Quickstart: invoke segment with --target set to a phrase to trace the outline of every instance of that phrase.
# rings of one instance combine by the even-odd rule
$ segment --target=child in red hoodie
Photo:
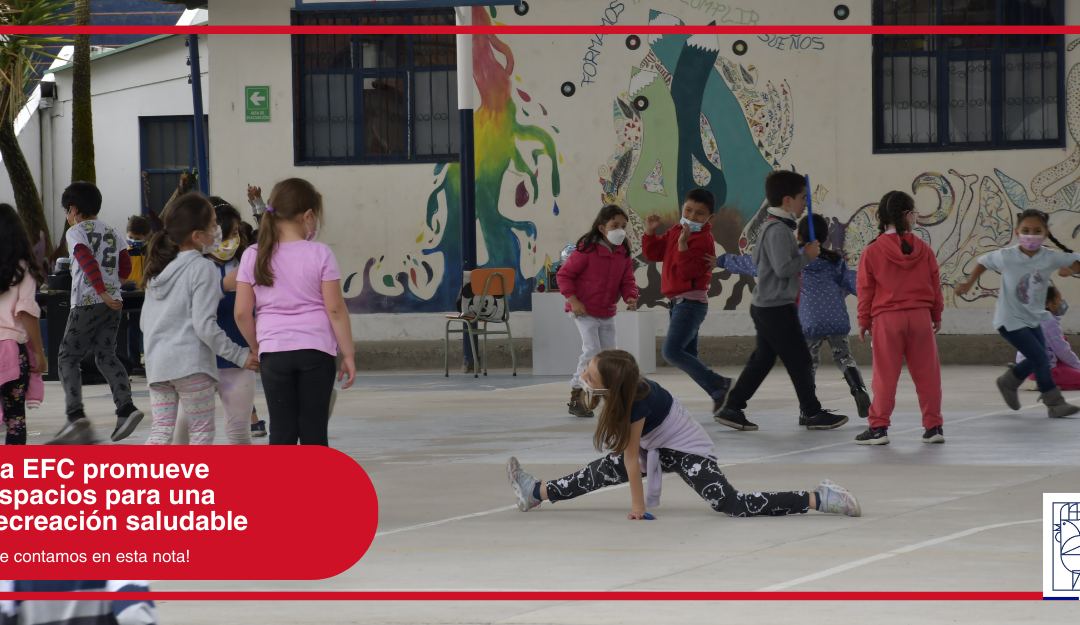
[[[870,409],[868,429],[856,437],[856,444],[879,445],[889,444],[887,431],[894,406],[898,377],[905,360],[916,387],[925,431],[922,437],[923,443],[943,443],[941,403],[942,399],[940,367],[935,335],[940,330],[943,301],[938,264],[934,253],[928,245],[911,232],[916,218],[914,199],[902,191],[891,191],[882,198],[878,207],[879,235],[864,251],[860,259],[857,284],[860,337],[865,343],[865,332],[871,331],[873,351],[873,401]]]
[[[722,407],[732,379],[723,377],[712,371],[698,359],[698,331],[708,311],[708,293],[713,267],[705,262],[705,257],[715,255],[715,246],[710,224],[715,210],[715,197],[709,190],[698,188],[688,192],[683,204],[681,221],[658,237],[655,233],[662,219],[655,214],[646,218],[646,233],[642,238],[643,253],[648,261],[662,262],[661,291],[670,300],[669,329],[661,352],[665,360],[686,373],[713,399],[715,412]]]
[[[620,293],[631,311],[636,309],[638,295],[630,247],[626,239],[627,213],[617,205],[607,205],[602,208],[589,231],[578,240],[576,248],[556,275],[560,291],[567,299],[565,311],[573,315],[582,338],[583,352],[576,372],[571,382],[572,389],[569,414],[579,417],[593,417],[594,400],[583,398],[583,386],[581,376],[589,362],[601,351],[616,349],[615,315]]]

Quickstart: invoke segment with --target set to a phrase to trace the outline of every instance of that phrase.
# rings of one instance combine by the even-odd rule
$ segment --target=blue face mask
[[[704,224],[692,221],[684,217],[679,221],[683,226],[689,229],[691,233],[696,233],[701,231]]]
[[[1058,305],[1056,313],[1053,314],[1058,317],[1063,317],[1068,310],[1068,305],[1066,301],[1062,300]]]
[[[137,249],[141,247],[145,244],[145,241],[143,240],[128,239],[127,241],[129,246],[134,249]]]

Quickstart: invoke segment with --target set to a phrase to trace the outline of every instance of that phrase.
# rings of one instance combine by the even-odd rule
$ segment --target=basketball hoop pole
[[[473,68],[472,36],[468,34],[456,34],[457,56],[457,86],[460,127],[460,199],[462,268],[465,273],[476,268],[476,225],[475,202],[475,154],[473,130],[474,89]],[[467,6],[457,6],[455,12],[457,26],[470,26],[472,8]]]

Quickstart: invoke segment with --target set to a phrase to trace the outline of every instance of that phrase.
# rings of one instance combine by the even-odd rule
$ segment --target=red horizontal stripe
[[[147,600],[282,601],[525,601],[544,602],[567,601],[872,601],[1042,601],[1042,592],[688,592],[646,591],[546,592],[542,591],[466,592],[385,592],[375,591],[353,592],[288,592],[269,591],[261,592],[78,592],[79,600],[102,600],[143,601]],[[73,594],[64,592],[37,593],[21,592],[17,593],[0,593],[0,598],[14,600],[73,600]]]
[[[433,26],[411,25],[377,26],[258,26],[236,25],[212,26],[159,26],[151,25],[129,26],[88,26],[80,27],[61,25],[44,27],[34,26],[7,27],[0,29],[0,34],[167,34],[382,34],[408,33],[417,34],[578,34],[582,35],[603,34],[694,34],[705,33],[754,35],[759,34],[871,34],[906,35],[1049,34],[1065,35],[1080,33],[1080,26],[957,26],[785,25],[713,26],[698,25],[686,26],[653,26],[642,24],[625,26],[579,25],[492,26]]]

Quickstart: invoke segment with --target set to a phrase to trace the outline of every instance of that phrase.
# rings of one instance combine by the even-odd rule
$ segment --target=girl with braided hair
[[[1067,403],[1053,378],[1041,324],[1053,315],[1046,308],[1046,291],[1051,273],[1057,268],[1062,277],[1080,273],[1080,256],[1063,245],[1050,233],[1047,213],[1029,208],[1018,215],[1016,228],[1019,244],[982,255],[967,281],[955,286],[956,295],[966,294],[988,268],[1001,273],[1001,288],[996,306],[994,326],[1002,336],[1024,356],[1025,360],[1010,367],[996,382],[1007,405],[1014,410],[1020,409],[1018,390],[1024,378],[1033,373],[1040,393],[1040,400],[1046,405],[1049,417],[1064,417],[1080,412],[1080,408]],[[1062,251],[1049,249],[1043,245],[1047,238]]]
[[[912,232],[916,218],[914,199],[902,191],[891,191],[882,198],[878,207],[879,236],[866,247],[860,259],[857,283],[860,338],[864,343],[866,333],[871,332],[873,351],[873,399],[869,412],[869,427],[855,439],[857,445],[883,445],[889,443],[887,432],[894,407],[898,378],[905,360],[917,392],[925,430],[921,441],[925,443],[943,443],[941,374],[935,335],[940,330],[943,301],[937,260],[931,248]]]

